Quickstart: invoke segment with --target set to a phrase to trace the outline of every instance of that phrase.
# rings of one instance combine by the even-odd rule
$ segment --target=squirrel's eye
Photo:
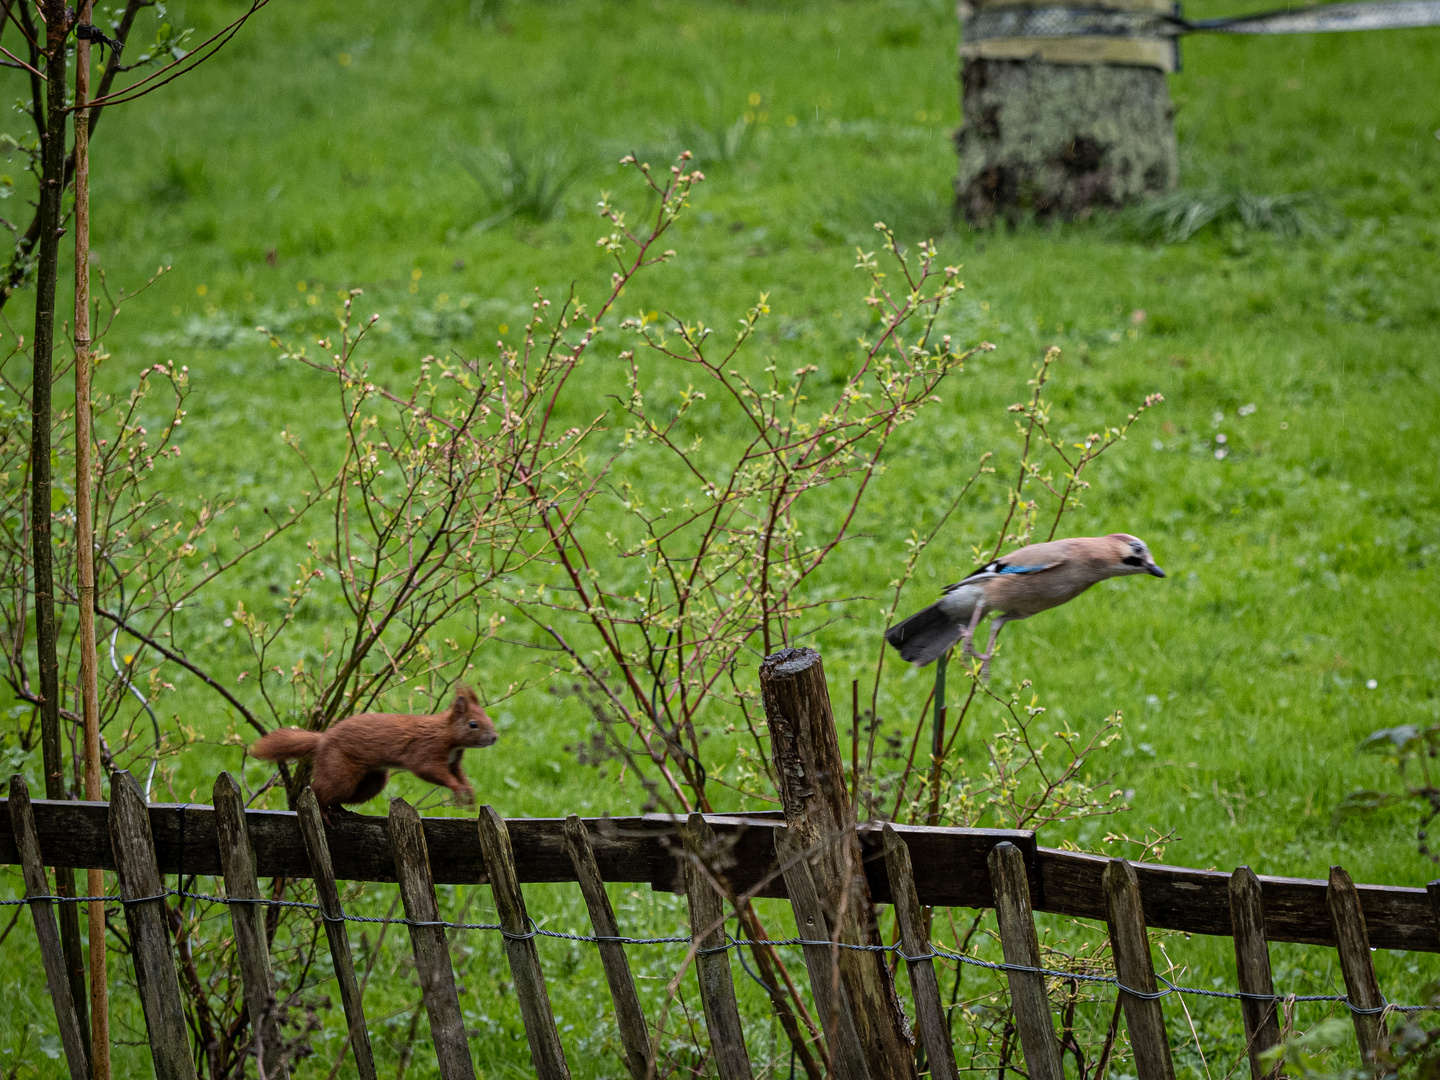
[[[478,728],[478,722],[472,719],[469,723],[470,728]]]

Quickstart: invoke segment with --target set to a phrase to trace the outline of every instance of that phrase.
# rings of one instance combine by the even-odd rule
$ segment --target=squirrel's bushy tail
[[[295,728],[286,728],[273,731],[263,736],[250,747],[249,754],[256,758],[269,761],[283,761],[307,756],[313,753],[322,737],[321,733]]]

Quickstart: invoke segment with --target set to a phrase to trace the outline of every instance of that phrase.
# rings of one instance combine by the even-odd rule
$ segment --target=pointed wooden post
[[[165,893],[158,870],[147,805],[137,782],[127,771],[112,772],[109,831],[131,943],[135,971],[157,1080],[196,1080],[196,1069],[188,1042],[187,1030],[165,908]]]
[[[214,783],[212,796],[216,817],[219,851],[247,1009],[264,1077],[280,1080],[289,1076],[281,1033],[265,923],[266,915],[256,876],[256,862],[245,819],[244,799],[232,774],[222,771]]]
[[[1158,990],[1141,902],[1137,875],[1127,860],[1111,859],[1103,877],[1109,933],[1115,961],[1117,979],[1123,988],[1119,990],[1139,1080],[1176,1080],[1160,1000],[1152,997]]]
[[[787,826],[802,849],[813,853],[807,859],[825,910],[836,914],[840,940],[852,944],[877,945],[881,942],[844,775],[844,766],[820,656],[812,649],[784,649],[764,659],[760,671],[762,694],[771,741],[771,753]],[[913,1041],[883,953],[840,950],[841,980],[873,1080],[916,1080]]]
[[[45,973],[48,992],[55,1010],[62,1045],[72,1080],[88,1080],[90,1074],[86,1041],[69,989],[68,974],[52,900],[32,899],[30,903]],[[51,896],[42,860],[28,788],[22,776],[16,773],[11,777],[8,806],[14,838],[21,862],[27,897]]]
[[[715,887],[706,872],[706,865],[714,858],[715,836],[701,814],[690,814],[682,837],[689,857],[686,863],[687,897],[693,944],[697,951],[695,966],[714,1059],[721,1080],[751,1080],[753,1074],[739,1016],[724,927],[724,897]]]
[[[1373,1063],[1378,1049],[1384,1000],[1375,975],[1367,931],[1358,893],[1348,873],[1341,866],[1331,866],[1327,896],[1335,940],[1362,1059],[1367,1063]]]
[[[1041,957],[1023,854],[1018,848],[1006,841],[991,849],[988,862],[1004,959],[1007,964],[1035,968],[1041,967]],[[1029,1080],[1064,1080],[1060,1045],[1055,1035],[1044,974],[1011,970],[1007,973],[1012,1005],[1021,1041]]]
[[[883,844],[891,892],[916,1008],[917,1019],[933,1080],[958,1080],[958,1071],[932,958],[928,958],[931,948],[921,907],[915,886],[909,848],[887,823],[883,830]],[[1032,1064],[1030,1080],[1053,1080],[1036,1074]],[[926,959],[913,960],[908,958],[921,956]]]
[[[839,973],[839,950],[829,943],[833,938],[824,906],[812,876],[805,851],[787,831],[776,835],[776,855],[783,874],[800,938],[812,943],[802,946],[813,995],[834,1074],[840,1080],[868,1080],[870,1075],[866,1058]]]
[[[316,889],[317,903],[321,910],[348,1029],[349,1047],[354,1056],[360,1080],[378,1080],[349,941],[324,828],[317,801],[311,789],[307,787],[301,792],[297,805],[297,817],[307,852]]]
[[[597,944],[615,1009],[615,1016],[625,1054],[626,1067],[634,1080],[646,1080],[649,1074],[650,1046],[646,1023],[624,946],[618,942],[601,940]],[[601,938],[619,938],[619,929],[597,865],[586,827],[578,816],[572,814],[566,818],[564,829],[566,844],[589,914],[594,935]]]
[[[508,827],[491,805],[480,807],[478,818],[479,838],[487,873],[505,937],[505,945],[535,1071],[540,1080],[570,1080],[569,1068],[559,1037],[532,931],[516,872]]]
[[[390,802],[389,829],[397,875],[410,932],[412,950],[428,1017],[439,1070],[443,1080],[474,1080],[475,1074],[464,1027],[447,938],[440,920],[423,828],[417,810],[398,797]]]
[[[1264,924],[1264,908],[1260,881],[1249,867],[1241,866],[1230,876],[1229,889],[1232,926],[1239,990],[1246,994],[1274,997],[1272,975]],[[1242,1008],[1252,1080],[1265,1080],[1266,1074],[1261,1056],[1280,1041],[1276,1000],[1242,999]]]

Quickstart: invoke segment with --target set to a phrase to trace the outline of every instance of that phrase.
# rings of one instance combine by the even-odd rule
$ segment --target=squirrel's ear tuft
[[[453,715],[457,717],[463,716],[468,712],[469,702],[465,694],[461,693],[456,698],[452,710]]]

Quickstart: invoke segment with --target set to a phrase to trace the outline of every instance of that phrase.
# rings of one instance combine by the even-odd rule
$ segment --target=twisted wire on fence
[[[1117,977],[982,960],[931,943],[929,953],[909,956],[898,943],[871,945],[796,937],[753,940],[733,937],[727,933],[724,945],[695,949],[696,955],[710,955],[741,947],[794,947],[817,946],[865,952],[893,953],[910,963],[940,958],[996,972],[1037,974],[1062,980],[1115,986],[1118,991],[1143,1000],[1159,1000],[1175,993],[1222,999],[1280,1003],[1342,1003],[1355,1015],[1440,1011],[1440,1004],[1394,1005],[1382,996],[1379,1007],[1363,1007],[1352,1002],[1347,995],[1284,995],[1212,990],[1180,985],[1156,973],[1165,988],[1154,992],[1136,990],[1121,983]],[[591,935],[541,929],[530,919],[531,930],[519,934],[494,923],[463,923],[444,920],[414,920],[410,918],[355,915],[343,912],[338,916],[327,915],[318,904],[278,899],[227,897],[168,888],[160,893],[144,897],[35,895],[16,899],[0,899],[0,907],[23,905],[38,902],[135,904],[175,897],[224,904],[253,904],[310,911],[325,921],[494,931],[511,940],[530,940],[539,937],[595,944],[647,945],[692,944],[690,935],[647,937]]]

